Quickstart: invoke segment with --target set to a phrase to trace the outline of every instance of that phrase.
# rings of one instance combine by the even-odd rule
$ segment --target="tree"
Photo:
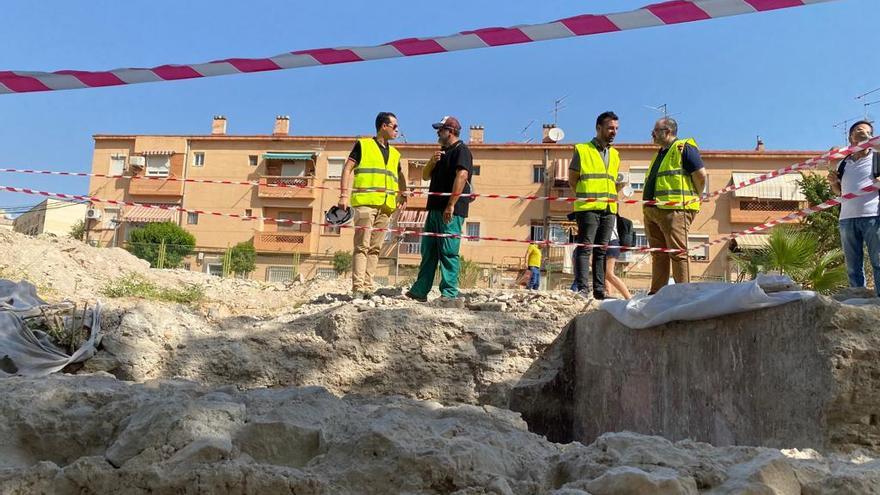
[[[256,267],[256,252],[254,247],[252,241],[246,241],[237,244],[231,248],[229,271],[239,275],[245,275],[254,271]]]
[[[85,235],[85,220],[81,219],[74,223],[69,232],[68,236],[74,239],[82,241]]]
[[[818,252],[826,252],[841,246],[838,222],[840,206],[837,205],[831,208],[811,214],[803,219],[801,223],[806,231],[812,234],[817,241]],[[830,186],[825,177],[819,174],[804,174],[802,180],[798,180],[798,186],[805,197],[809,206],[814,206],[837,196],[831,190]]]
[[[843,254],[840,248],[833,248],[826,251],[816,260],[816,254],[818,249],[819,241],[810,230],[802,225],[780,225],[771,230],[767,247],[759,250],[751,250],[731,257],[740,271],[739,281],[743,280],[747,277],[753,280],[760,272],[774,272],[787,275],[808,289],[823,293],[829,293],[846,285],[847,281],[846,269],[843,263]]]
[[[160,253],[160,248],[164,242],[165,256],[164,267],[175,268],[179,266],[184,258],[193,252],[196,237],[179,226],[171,222],[149,223],[144,227],[132,230],[127,249],[137,257],[149,261],[152,267],[156,267]]]
[[[343,275],[351,271],[352,263],[352,253],[345,251],[338,251],[334,253],[333,262],[333,267],[335,272],[339,275]]]

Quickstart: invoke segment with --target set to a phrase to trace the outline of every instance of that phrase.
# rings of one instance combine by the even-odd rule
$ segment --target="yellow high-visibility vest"
[[[658,204],[657,207],[663,209],[688,210],[699,211],[701,204],[698,200],[700,196],[694,185],[692,178],[682,167],[682,151],[686,143],[696,147],[696,142],[691,138],[675,140],[670,147],[658,169],[655,180],[655,199],[659,202],[678,202],[678,205],[664,205]]]
[[[373,206],[386,208],[392,211],[396,209],[396,202],[399,191],[398,176],[400,153],[394,147],[389,145],[389,156],[386,164],[379,146],[373,138],[359,139],[361,154],[361,159],[354,169],[353,192],[351,198],[352,207],[363,206]],[[367,192],[363,189],[372,189]]]
[[[611,213],[617,213],[618,209],[616,201],[617,197],[616,181],[620,163],[618,151],[612,147],[608,147],[608,164],[607,168],[601,155],[593,142],[576,144],[575,148],[578,154],[580,163],[580,173],[575,192],[577,198],[602,200],[600,201],[574,201],[574,211],[602,211],[609,209]],[[610,202],[605,200],[615,200]]]

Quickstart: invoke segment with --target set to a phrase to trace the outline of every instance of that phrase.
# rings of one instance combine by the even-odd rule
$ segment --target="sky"
[[[693,136],[703,149],[753,149],[759,134],[769,150],[824,150],[843,143],[844,132],[833,124],[865,114],[863,103],[880,100],[880,91],[858,101],[855,96],[880,87],[880,60],[875,32],[880,22],[879,0],[839,0],[828,3],[677,25],[462,52],[272,72],[84,90],[0,95],[0,167],[90,172],[94,134],[208,134],[213,114],[226,115],[229,134],[270,134],[275,115],[290,115],[293,135],[359,135],[372,133],[376,112],[394,111],[408,142],[434,142],[435,135],[429,124],[450,113],[465,125],[484,125],[487,142],[512,142],[540,138],[541,124],[553,122],[554,101],[565,96],[556,124],[566,132],[565,144],[586,141],[593,136],[596,114],[613,109],[620,117],[619,143],[647,142],[658,112],[647,107],[665,104],[679,123],[680,136]],[[401,38],[437,36],[486,27],[541,23],[576,15],[626,11],[647,5],[651,0],[582,1],[452,0],[441,2],[319,2],[156,0],[69,2],[4,1],[4,42],[0,50],[0,71],[100,70],[202,62],[233,57],[265,57],[302,49],[379,44]],[[78,194],[87,193],[87,179],[0,173],[0,185]],[[0,192],[0,208],[39,203],[39,197]],[[880,103],[867,109],[870,117],[880,117]]]

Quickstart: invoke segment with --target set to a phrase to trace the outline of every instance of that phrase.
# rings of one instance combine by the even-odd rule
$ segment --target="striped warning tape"
[[[339,191],[340,187],[300,184],[296,182],[286,183],[261,183],[257,181],[244,181],[229,179],[208,179],[142,176],[111,175],[94,173],[6,168],[0,168],[0,172],[29,174],[139,180],[165,181],[206,184],[241,185],[283,188],[327,190]],[[852,153],[875,147],[880,147],[880,135],[847,148],[834,149],[822,155],[760,175],[743,182],[733,184],[704,196],[701,201],[706,202],[715,197],[772,179],[779,176],[809,169],[832,160],[841,159]],[[580,199],[575,197],[526,195],[508,195],[488,193],[459,194],[462,197],[537,201],[575,202]],[[618,199],[617,203],[669,206],[676,206],[683,202],[660,202],[652,200]],[[424,196],[454,196],[452,192],[408,191],[407,196],[415,197]],[[580,198],[585,202],[614,202],[614,199]],[[386,191],[382,188],[358,189],[358,191]]]
[[[450,36],[402,39],[375,46],[347,47],[311,49],[284,53],[273,57],[256,59],[230,58],[204,63],[182,65],[170,64],[149,68],[126,68],[107,71],[62,70],[53,72],[15,71],[0,71],[0,94],[64,90],[124,85],[270,71],[441,53],[463,50],[510,45],[597,34],[664,25],[670,25],[821,3],[834,0],[671,0],[630,11],[599,15],[585,14],[546,23],[508,27],[493,27],[461,32]]]
[[[236,214],[184,208],[172,205],[158,205],[100,198],[91,196],[77,195],[50,192],[0,185],[0,191],[15,192],[64,199],[125,206],[135,206],[153,209],[184,212],[239,219],[243,221],[258,220],[271,223],[325,227],[338,227],[325,223]],[[876,192],[880,189],[880,181],[863,188],[858,192],[845,194],[819,204],[739,232],[732,233],[715,240],[684,249],[614,246],[626,251],[678,253],[691,251],[722,243],[740,236],[761,231],[779,224],[793,221],[852,199]],[[513,238],[490,237],[435,233],[389,227],[381,228],[345,225],[339,226],[348,229],[396,233],[400,235],[418,235],[422,237],[455,238],[470,240],[480,240],[530,244],[533,241]],[[580,243],[560,243],[544,240],[540,245],[558,247],[572,246],[588,248],[608,248],[608,245]]]

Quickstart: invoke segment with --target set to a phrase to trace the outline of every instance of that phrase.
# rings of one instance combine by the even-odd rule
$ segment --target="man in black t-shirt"
[[[451,193],[451,195],[429,195],[427,202],[428,215],[423,232],[428,233],[452,234],[457,237],[439,237],[423,236],[421,240],[421,261],[417,280],[407,294],[409,298],[425,301],[433,285],[434,275],[439,263],[441,278],[440,289],[443,299],[454,299],[458,294],[458,279],[460,267],[459,252],[463,223],[467,216],[471,198],[459,196],[471,193],[469,185],[473,169],[473,160],[470,150],[459,138],[462,127],[455,117],[446,116],[432,126],[436,129],[441,150],[435,152],[423,170],[423,180],[430,180],[429,191],[437,193]]]

